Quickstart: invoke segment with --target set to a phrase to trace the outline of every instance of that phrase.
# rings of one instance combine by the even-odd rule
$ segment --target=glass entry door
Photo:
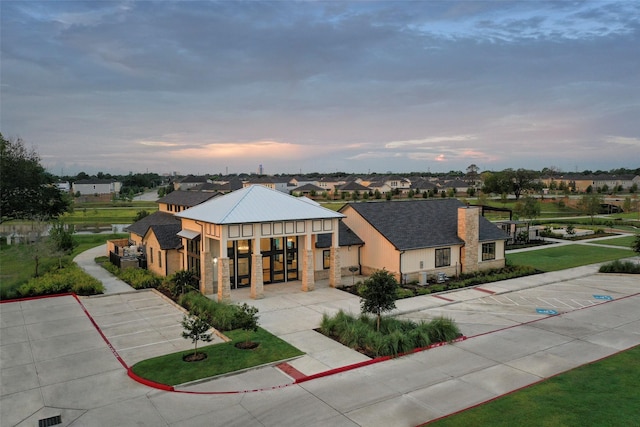
[[[263,258],[263,280],[264,284],[282,282],[289,280],[297,280],[297,237],[291,237],[287,238],[273,238],[261,240],[261,251]]]
[[[235,289],[239,287],[243,287],[250,286],[251,276],[251,240],[241,240],[237,241],[228,241],[228,256],[230,260],[229,266],[230,272],[230,280],[231,288]]]

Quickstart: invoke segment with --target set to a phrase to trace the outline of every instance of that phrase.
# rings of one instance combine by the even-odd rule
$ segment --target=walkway
[[[88,250],[77,255],[74,260],[83,270],[103,283],[104,289],[104,294],[114,294],[126,292],[135,292],[135,289],[106,270],[95,262],[95,258],[107,255],[107,245],[105,244]]]

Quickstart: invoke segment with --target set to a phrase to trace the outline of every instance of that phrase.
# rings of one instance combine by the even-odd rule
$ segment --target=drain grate
[[[40,419],[38,423],[38,427],[45,427],[54,426],[62,423],[61,416],[62,415],[55,415],[57,416],[49,417],[44,419]]]

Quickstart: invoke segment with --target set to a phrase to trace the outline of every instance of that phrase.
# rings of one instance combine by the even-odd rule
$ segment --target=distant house
[[[92,178],[88,179],[80,180],[72,183],[72,190],[74,194],[87,195],[99,195],[119,193],[122,186],[121,182],[109,179],[103,179]]]
[[[295,188],[291,190],[291,194],[297,196],[310,196],[314,194],[318,196],[324,192],[324,189],[313,184],[308,183]]]
[[[251,178],[244,182],[243,183],[243,187],[248,187],[252,185],[261,185],[268,188],[285,193],[289,194],[296,186],[295,184],[290,182],[290,179],[285,177],[267,176],[261,176],[259,177]]]
[[[71,184],[67,181],[60,181],[55,183],[56,188],[57,188],[61,191],[68,193],[71,191]]]
[[[189,175],[177,180],[173,182],[174,190],[188,190],[200,185],[210,182],[206,176],[199,176]]]
[[[334,193],[335,187],[346,183],[345,179],[338,179],[331,177],[323,177],[318,180],[316,184],[324,190],[322,191],[326,191],[330,193]]]
[[[362,195],[363,193],[367,193],[371,190],[369,188],[354,181],[349,182],[335,187],[335,192],[338,194],[346,194],[351,196],[355,193]]]
[[[586,192],[590,186],[594,192],[599,189],[608,188],[611,192],[621,186],[624,190],[629,190],[634,184],[640,188],[640,176],[634,175],[613,175],[605,174],[595,175],[573,174],[560,174],[556,175],[543,177],[541,181],[546,187],[550,187],[553,182],[557,188],[561,186],[572,189],[579,193]]]
[[[210,199],[220,195],[220,193],[208,191],[174,191],[157,200],[160,212],[176,213],[192,207],[204,202]]]
[[[346,216],[342,221],[357,235],[364,241],[360,254],[362,273],[366,275],[383,268],[393,273],[401,280],[416,280],[424,283],[428,276],[441,272],[451,275],[505,266],[505,241],[509,238],[502,230],[480,215],[480,208],[467,206],[455,199],[438,199],[424,200],[418,199],[404,202],[372,202],[347,204],[338,211]]]

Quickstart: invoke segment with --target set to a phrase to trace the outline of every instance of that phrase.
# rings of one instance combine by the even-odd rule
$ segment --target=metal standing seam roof
[[[176,214],[177,217],[217,224],[233,224],[252,223],[293,220],[320,219],[342,218],[344,215],[303,199],[291,196],[279,191],[271,189],[261,185],[253,185],[210,200]]]

